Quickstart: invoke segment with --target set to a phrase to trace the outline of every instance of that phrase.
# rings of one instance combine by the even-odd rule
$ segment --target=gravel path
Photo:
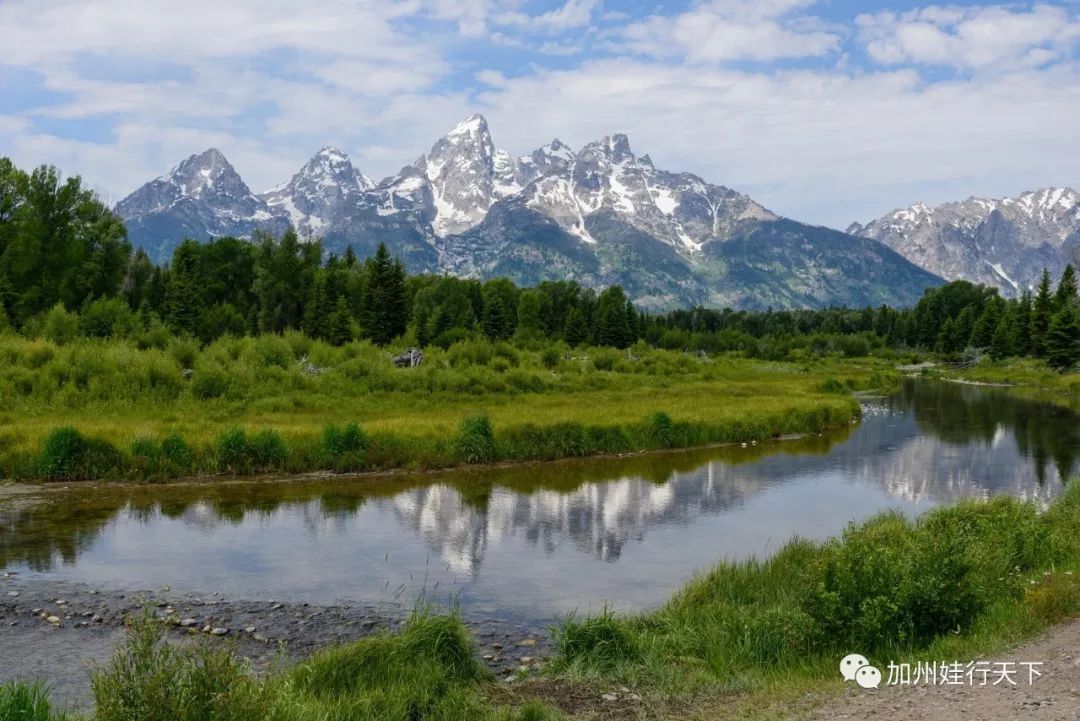
[[[976,675],[976,685],[958,685],[905,687],[885,685],[887,673],[879,690],[862,690],[854,685],[840,698],[829,701],[804,718],[820,721],[840,719],[887,719],[891,721],[951,721],[958,718],[968,721],[1080,721],[1080,618],[1053,629],[1039,639],[1015,649],[998,654],[986,661],[1044,662],[1038,669],[1042,674],[1029,685],[1026,667],[1016,673],[1017,686],[1003,683],[992,685],[997,676],[992,672],[987,686],[979,686],[980,677]]]

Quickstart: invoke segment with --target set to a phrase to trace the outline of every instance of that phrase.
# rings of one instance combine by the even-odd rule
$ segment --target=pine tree
[[[336,346],[344,345],[352,340],[352,317],[349,306],[344,296],[339,296],[334,311],[330,316],[326,325],[326,340]]]
[[[1067,304],[1053,316],[1046,337],[1046,357],[1050,366],[1060,371],[1066,371],[1075,367],[1080,361],[1080,311],[1075,304]]]
[[[356,265],[357,259],[354,251],[351,244],[346,248],[343,259],[346,267],[351,269]]]
[[[1033,303],[1030,324],[1030,339],[1031,353],[1036,357],[1044,357],[1046,353],[1046,346],[1047,334],[1053,309],[1053,301],[1050,290],[1050,278],[1049,271],[1044,269],[1040,283]]]
[[[1000,319],[992,337],[989,350],[991,357],[997,361],[1015,355],[1016,323],[1013,313],[1005,313]]]
[[[1018,301],[1016,309],[1016,334],[1014,342],[1017,355],[1022,356],[1027,356],[1031,354],[1031,324],[1032,302],[1030,291],[1025,290]]]
[[[303,324],[303,330],[310,338],[326,339],[330,312],[328,306],[330,302],[326,287],[326,280],[324,274],[320,273],[316,278],[311,290],[305,309]]]
[[[484,300],[482,324],[485,335],[491,340],[505,340],[511,336],[511,320],[502,298],[496,293],[490,293],[485,296]]]
[[[1080,302],[1080,295],[1078,295],[1078,285],[1076,272],[1074,266],[1070,263],[1065,266],[1064,270],[1054,297],[1053,307],[1055,312],[1059,311],[1067,305],[1074,305]]]
[[[572,347],[576,347],[587,341],[589,337],[589,329],[588,322],[583,312],[578,307],[571,307],[567,313],[565,322],[564,337],[565,341]]]
[[[165,290],[165,319],[168,326],[177,334],[195,335],[199,319],[203,311],[199,262],[199,245],[193,241],[185,241],[176,249]]]
[[[975,324],[970,341],[970,345],[979,349],[986,349],[990,346],[993,336],[1001,317],[1000,310],[996,303],[990,302],[987,303]]]
[[[621,286],[613,286],[603,291],[600,295],[598,301],[594,331],[595,341],[597,345],[625,348],[633,342],[633,332],[629,324],[626,308],[627,300]]]
[[[364,288],[362,306],[362,324],[364,335],[378,345],[385,345],[405,332],[407,324],[407,291],[405,285],[405,272],[401,263],[393,260],[384,243],[379,244],[376,254],[367,261],[367,281]]]

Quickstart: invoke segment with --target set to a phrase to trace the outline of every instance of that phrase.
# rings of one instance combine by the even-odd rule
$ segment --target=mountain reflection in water
[[[1006,494],[1047,505],[1078,468],[1080,417],[1068,410],[983,388],[917,380],[888,398],[866,400],[863,423],[849,433],[741,448],[731,447],[413,477],[111,489],[87,487],[46,495],[43,503],[6,503],[0,510],[0,565],[24,571],[132,588],[172,587],[221,591],[240,597],[272,596],[316,601],[409,599],[422,592],[453,595],[468,611],[548,617],[577,608],[594,609],[607,600],[629,609],[660,603],[693,573],[719,560],[767,553],[794,535],[824,539],[851,521],[894,507],[913,514],[959,498]]]

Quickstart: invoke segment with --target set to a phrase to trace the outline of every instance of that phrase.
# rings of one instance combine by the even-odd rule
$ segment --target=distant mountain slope
[[[1080,194],[1069,188],[1048,188],[998,200],[976,198],[930,207],[921,203],[895,211],[866,225],[852,224],[847,232],[881,241],[923,268],[949,280],[963,279],[996,287],[1005,294],[1013,295],[1037,284],[1044,267],[1057,277],[1067,262],[1080,260]]]
[[[323,148],[288,182],[264,194],[254,196],[221,154],[214,150],[193,157],[123,200],[116,208],[128,224],[133,241],[165,260],[181,238],[230,234],[245,237],[260,229],[280,232],[291,223],[303,238],[320,238],[328,252],[341,253],[349,246],[364,257],[382,241],[413,270],[482,278],[507,276],[528,285],[547,279],[574,279],[592,288],[620,283],[640,307],[656,310],[692,305],[755,307],[801,307],[834,304],[910,304],[941,279],[918,268],[877,242],[780,218],[748,196],[689,174],[657,170],[648,156],[635,156],[625,135],[615,134],[588,144],[576,152],[557,139],[518,159],[495,147],[485,118],[476,114],[463,121],[397,174],[376,183],[363,176],[340,150]]]
[[[226,236],[248,237],[257,229],[281,234],[289,225],[288,218],[272,211],[263,200],[253,194],[221,152],[214,148],[181,162],[165,175],[146,184],[117,204],[116,211],[125,221],[133,244],[146,250],[156,262],[168,261],[176,245],[186,238],[203,240],[211,236]]]

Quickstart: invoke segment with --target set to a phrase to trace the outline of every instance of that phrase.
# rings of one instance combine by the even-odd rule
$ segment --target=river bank
[[[89,668],[107,663],[131,623],[145,608],[169,627],[169,637],[176,640],[199,639],[226,647],[248,661],[259,674],[290,666],[319,650],[345,644],[383,632],[397,632],[413,609],[404,602],[317,604],[273,600],[234,600],[220,593],[201,593],[163,587],[156,589],[119,589],[6,572],[0,574],[0,635],[5,649],[19,649],[18,653],[0,653],[0,682],[47,678],[53,700],[60,707],[89,708],[91,703]],[[476,659],[500,679],[537,674],[554,651],[547,625],[519,623],[504,619],[471,617],[465,619],[473,640]]]
[[[269,337],[238,342],[235,358],[223,345],[175,356],[113,342],[85,342],[61,347],[13,338],[0,343],[10,366],[0,380],[5,409],[0,415],[0,477],[21,480],[165,480],[235,474],[430,470],[462,465],[555,459],[760,440],[793,433],[816,433],[848,424],[859,412],[851,390],[894,387],[897,376],[884,360],[823,358],[796,362],[768,362],[728,356],[712,358],[639,346],[623,351],[604,348],[553,353],[479,342],[432,353],[421,368],[397,369],[383,355],[363,345],[326,350],[312,373],[302,347],[294,350],[286,341]]]

